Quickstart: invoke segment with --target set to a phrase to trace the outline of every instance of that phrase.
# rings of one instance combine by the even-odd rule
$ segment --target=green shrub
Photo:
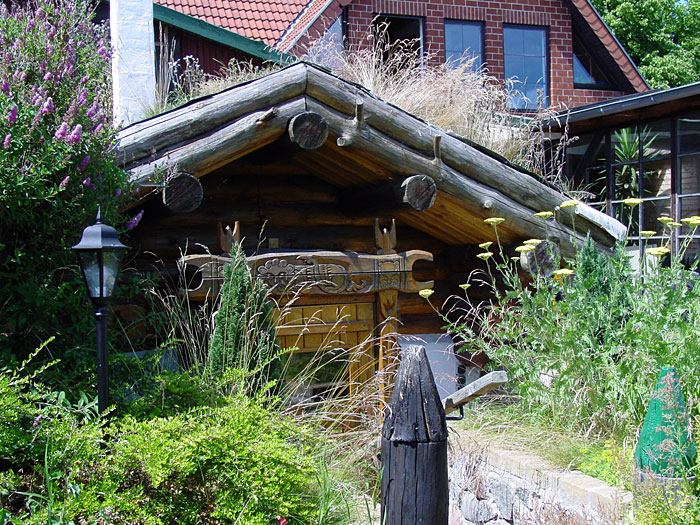
[[[493,360],[494,366],[507,368],[511,385],[531,410],[556,419],[579,431],[621,436],[631,435],[642,421],[660,366],[676,366],[683,385],[693,398],[700,394],[700,369],[696,366],[700,336],[700,288],[696,274],[681,265],[682,252],[663,265],[667,257],[663,250],[654,255],[656,262],[635,273],[630,269],[624,244],[619,244],[612,255],[599,254],[589,238],[573,260],[568,261],[571,270],[549,277],[537,276],[531,284],[524,285],[519,278],[517,264],[503,253],[488,259],[489,272],[502,277],[503,289],[493,291],[500,301],[473,307],[470,320],[452,326],[453,331],[466,340],[472,349],[483,351]],[[478,333],[469,327],[481,326]],[[672,226],[664,226],[667,235]]]
[[[220,292],[220,306],[215,318],[215,328],[211,338],[207,365],[212,375],[219,376],[228,368],[255,372],[254,374],[244,373],[246,380],[253,379],[256,383],[279,377],[280,369],[278,354],[279,350],[275,335],[274,307],[268,296],[267,289],[263,282],[252,278],[246,263],[245,255],[238,244],[234,244],[231,255],[233,260],[223,269],[224,283]]]
[[[90,3],[80,0],[37,0],[13,4],[10,12],[4,4],[0,4],[0,298],[0,360],[15,365],[42,341],[53,335],[58,336],[51,351],[74,370],[86,358],[76,348],[83,346],[85,334],[92,325],[82,281],[68,247],[79,240],[81,230],[93,221],[99,202],[107,221],[119,222],[117,210],[126,194],[124,173],[117,169],[109,152],[114,136],[107,126],[110,114],[110,55],[103,26],[93,25]]]

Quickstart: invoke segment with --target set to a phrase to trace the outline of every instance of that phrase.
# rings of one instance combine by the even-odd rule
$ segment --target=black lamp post
[[[95,224],[84,229],[80,242],[72,248],[77,254],[90,298],[95,306],[95,311],[97,335],[98,410],[101,414],[108,407],[108,361],[107,354],[106,321],[108,314],[106,306],[111,299],[124,253],[128,248],[119,241],[116,230],[112,227],[101,222],[101,213],[99,207]]]

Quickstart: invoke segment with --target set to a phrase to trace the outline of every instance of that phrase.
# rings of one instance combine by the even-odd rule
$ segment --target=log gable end
[[[154,263],[153,253],[174,274],[181,254],[222,253],[221,226],[240,221],[236,233],[247,256],[308,251],[368,254],[388,260],[418,250],[428,255],[417,258],[411,269],[411,283],[434,283],[434,305],[460,292],[459,287],[481,260],[474,257],[479,243],[496,239],[494,228],[482,222],[489,216],[507,219],[497,228],[501,244],[511,245],[533,237],[556,239],[567,256],[588,231],[602,248],[611,247],[625,229],[614,220],[586,206],[558,210],[556,220],[545,222],[533,213],[555,209],[568,198],[536,177],[371,95],[366,89],[338,78],[311,64],[298,63],[268,76],[192,102],[180,108],[123,129],[118,135],[117,154],[141,193],[133,212],[144,210],[143,220],[133,232],[131,243],[137,250],[136,265],[144,268]],[[412,287],[387,288],[382,285],[371,289],[377,319],[400,317],[402,333],[436,333],[444,323]],[[180,214],[169,210],[162,202],[160,185],[175,174],[187,173],[199,179],[203,189],[202,204],[195,210]],[[363,304],[368,300],[359,287],[357,294],[343,293],[344,304]]]

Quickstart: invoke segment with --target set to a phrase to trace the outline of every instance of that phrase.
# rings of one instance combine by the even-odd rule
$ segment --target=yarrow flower
[[[559,208],[567,208],[574,207],[580,204],[580,202],[574,199],[569,199],[571,200],[566,200],[560,204]]]
[[[535,250],[535,246],[531,245],[522,245],[515,248],[516,253],[517,252],[529,252]]]
[[[434,290],[430,289],[423,289],[418,292],[419,296],[425,299],[428,299],[434,292]]]
[[[130,230],[136,227],[140,222],[143,216],[145,210],[141,210],[134,218],[129,221],[125,224],[126,229]]]
[[[486,252],[480,253],[475,256],[483,260],[487,260],[494,255],[492,254],[494,253],[486,251],[488,252]]]
[[[483,249],[487,249],[494,243],[490,241],[487,242],[484,242],[478,245],[478,247]]]
[[[633,207],[637,205],[642,203],[644,201],[640,198],[627,198],[622,201],[622,203],[628,206]]]
[[[668,253],[670,253],[671,250],[667,247],[658,247],[654,248],[651,248],[646,250],[647,253],[654,256],[660,257]]]
[[[7,150],[8,149],[10,148],[11,142],[11,138],[12,140],[11,134],[7,134],[4,139],[3,144],[3,148]]]
[[[471,288],[471,284],[467,283],[463,283],[465,284],[460,284],[459,286],[462,290],[466,291],[470,286]]]
[[[649,237],[656,235],[656,233],[655,231],[647,230],[643,230],[639,232],[643,236],[648,238]]]
[[[574,274],[574,270],[566,268],[561,268],[563,269],[554,270],[553,275],[562,277],[567,276]]]
[[[504,222],[506,218],[498,217],[493,217],[485,219],[484,220],[485,223],[491,225],[496,226]]]
[[[525,245],[537,246],[544,241],[541,239],[529,239],[525,241],[523,241],[524,246]]]
[[[554,216],[554,213],[551,211],[542,211],[534,214],[534,216],[541,218],[546,220]]]
[[[671,217],[667,216],[661,216],[657,218],[657,220],[665,224],[667,224],[673,222],[673,220]]]
[[[668,225],[673,227],[676,228],[683,226],[683,224],[679,222],[669,222]]]

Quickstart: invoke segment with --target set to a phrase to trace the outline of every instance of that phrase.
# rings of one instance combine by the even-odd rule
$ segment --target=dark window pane
[[[504,56],[505,76],[512,82],[507,107],[515,109],[537,109],[539,105],[548,106],[548,72],[547,37],[546,28],[527,26],[512,26],[504,25],[503,31],[504,39]]]
[[[681,171],[678,191],[682,194],[700,193],[700,186],[699,182],[700,174],[700,155],[693,155],[681,158]],[[684,212],[681,216],[700,215],[700,209],[688,214]]]
[[[700,113],[695,113],[679,118],[680,153],[681,154],[700,153]]]
[[[643,197],[671,196],[671,162],[669,158],[657,160],[645,161],[642,166],[644,176],[642,181],[643,189]]]
[[[642,146],[642,159],[652,159],[669,158],[671,153],[671,138],[670,121],[665,120],[644,125],[640,129],[640,139]]]
[[[590,54],[578,35],[574,32],[573,37],[573,63],[574,83],[575,87],[592,87],[600,89],[605,88],[609,88],[610,84],[595,58]]]
[[[463,57],[475,57],[474,64],[475,69],[480,68],[483,63],[482,36],[482,24],[478,22],[458,21],[445,21],[445,50],[447,63],[457,63]]]

